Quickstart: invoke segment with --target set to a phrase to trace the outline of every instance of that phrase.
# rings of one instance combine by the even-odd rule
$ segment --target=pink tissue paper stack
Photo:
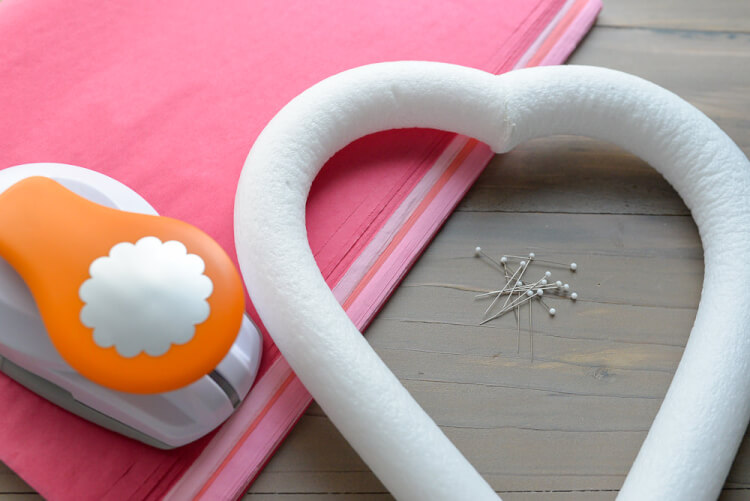
[[[68,163],[100,171],[132,187],[164,215],[186,220],[210,234],[233,256],[233,196],[243,161],[260,130],[286,102],[314,83],[337,72],[368,63],[393,60],[433,60],[460,64],[498,73],[521,67],[563,62],[592,25],[601,6],[599,0],[479,0],[472,2],[436,0],[350,2],[345,0],[223,1],[96,2],[91,0],[5,0],[0,3],[0,75],[0,168],[31,162]],[[264,331],[264,355],[256,385],[233,417],[209,437],[173,451],[158,450],[104,430],[54,406],[0,374],[0,459],[46,498],[58,500],[111,499],[233,499],[242,495],[312,400]],[[490,159],[490,149],[473,139],[436,131],[415,129],[378,133],[353,143],[330,160],[314,183],[306,211],[310,242],[321,271],[354,322],[364,329]],[[251,305],[248,312],[259,321]]]

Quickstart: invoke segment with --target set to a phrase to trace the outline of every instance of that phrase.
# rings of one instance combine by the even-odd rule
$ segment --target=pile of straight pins
[[[545,294],[576,301],[579,295],[572,291],[569,284],[559,280],[553,280],[551,271],[545,271],[541,277],[535,280],[528,280],[529,268],[533,263],[540,263],[566,267],[573,273],[579,268],[575,262],[567,264],[536,258],[535,253],[531,252],[526,256],[504,255],[498,260],[494,259],[485,253],[480,247],[475,247],[475,256],[484,260],[503,274],[506,283],[499,289],[476,295],[474,299],[493,299],[485,311],[480,326],[513,311],[515,315],[519,333],[518,349],[520,353],[520,308],[528,305],[529,313],[529,325],[532,359],[533,353],[532,305],[535,301],[543,306],[551,317],[557,313],[556,308],[549,306],[544,300]]]

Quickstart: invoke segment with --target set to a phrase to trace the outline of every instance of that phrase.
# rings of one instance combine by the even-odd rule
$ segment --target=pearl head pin
[[[574,273],[577,269],[577,263],[573,262],[569,263],[569,264],[547,260],[541,259],[537,259],[535,253],[531,252],[527,256],[508,255],[504,255],[503,258],[529,259],[534,261],[552,264],[568,267]]]

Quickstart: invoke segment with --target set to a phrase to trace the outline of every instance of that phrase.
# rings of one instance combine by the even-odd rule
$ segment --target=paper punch
[[[0,171],[0,370],[32,391],[75,414],[114,431],[165,450],[187,444],[209,433],[227,419],[248,393],[258,370],[262,342],[259,332],[245,313],[243,282],[229,257],[211,237],[185,222],[161,216],[137,193],[110,177],[79,167],[61,164],[25,164]]]

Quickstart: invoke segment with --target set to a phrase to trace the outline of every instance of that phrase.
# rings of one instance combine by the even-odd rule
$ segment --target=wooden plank
[[[21,479],[9,468],[2,462],[0,462],[0,497],[8,493],[21,494],[34,493],[33,489]]]
[[[709,2],[704,0],[661,0],[657,2],[646,0],[603,0],[603,8],[598,21],[599,25],[634,27],[666,28],[688,30],[734,31],[746,32],[750,31],[750,3],[743,0],[713,0]]]
[[[555,212],[684,215],[690,214],[681,199],[661,176],[645,162],[610,144],[586,138],[566,136],[532,140],[522,144],[509,153],[496,156],[458,207],[458,211],[511,212]]]
[[[666,181],[643,161],[612,145],[590,139],[567,136],[534,140],[521,145],[508,154],[497,156],[485,171],[459,207],[459,211],[530,212],[561,212],[684,215],[689,213],[682,202]],[[670,89],[709,115],[737,142],[746,154],[750,154],[750,80],[747,69],[750,65],[750,35],[722,35],[688,34],[647,30],[624,30],[596,27],[573,57],[570,63],[600,65],[635,74]]]
[[[722,492],[720,496],[719,501],[747,501],[750,497],[750,489],[746,488],[725,488]]]

